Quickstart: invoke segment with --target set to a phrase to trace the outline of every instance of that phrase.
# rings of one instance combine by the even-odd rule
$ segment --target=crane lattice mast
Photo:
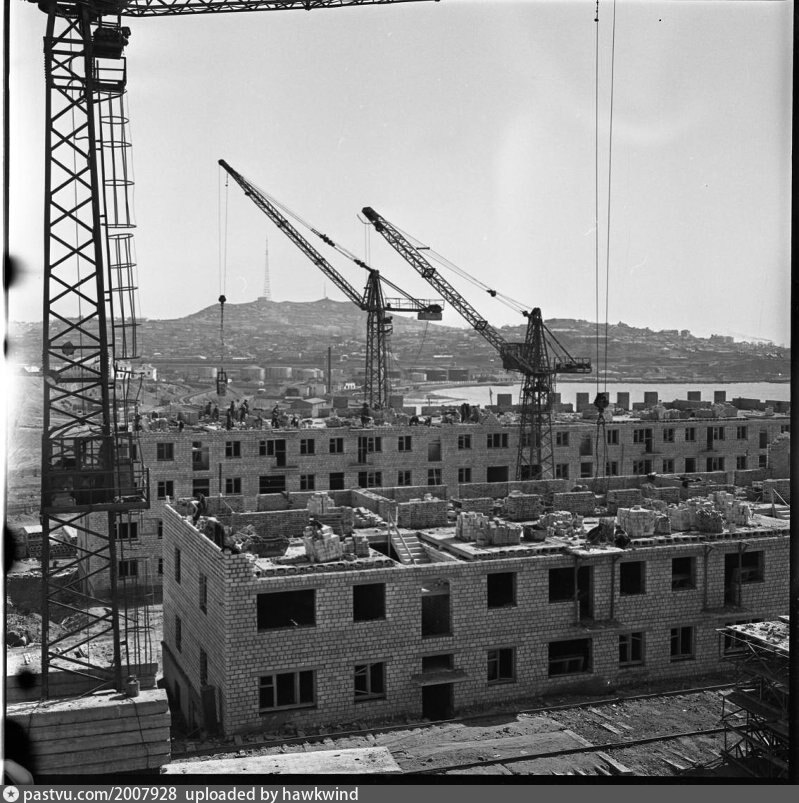
[[[314,264],[360,309],[367,312],[367,334],[364,389],[364,397],[369,406],[379,410],[389,406],[390,386],[388,371],[389,339],[393,329],[391,312],[415,312],[420,320],[441,320],[441,305],[434,302],[411,299],[385,299],[379,272],[360,260],[355,260],[358,265],[368,271],[367,283],[363,293],[359,293],[297,229],[265,194],[223,160],[218,163],[239,185],[242,190],[303,253]],[[327,236],[314,231],[327,245],[336,246]]]
[[[521,395],[521,417],[516,474],[517,480],[554,478],[554,459],[551,416],[555,374],[560,373],[589,373],[592,367],[587,359],[576,359],[570,356],[544,324],[539,307],[524,313],[528,320],[525,342],[521,343],[508,343],[436,269],[400,231],[371,208],[367,207],[362,210],[364,215],[393,248],[460,313],[462,317],[498,351],[505,369],[520,372],[524,377]],[[551,360],[550,351],[559,351],[559,356]]]
[[[50,668],[82,674],[101,686],[123,687],[118,582],[122,547],[118,534],[132,529],[131,515],[149,506],[149,480],[135,444],[138,416],[128,421],[129,399],[117,399],[117,373],[124,369],[115,360],[136,356],[133,257],[130,211],[125,99],[127,72],[124,51],[131,33],[122,18],[376,5],[417,0],[33,0],[46,15],[45,54],[45,185],[43,325],[42,558],[43,573],[42,694],[48,698]],[[99,614],[89,614],[89,624],[53,639],[47,624],[52,614],[72,609],[69,594],[75,595]],[[72,532],[77,533],[77,557],[66,566],[79,572],[81,578],[63,589],[57,576],[66,568],[51,566],[51,543],[72,546]],[[115,650],[111,667],[91,654],[90,642],[112,631]],[[110,599],[100,597],[93,583],[107,572],[110,579]],[[65,643],[77,649],[61,650]]]

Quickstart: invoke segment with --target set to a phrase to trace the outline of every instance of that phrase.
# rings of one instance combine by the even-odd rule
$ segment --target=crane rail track
[[[408,731],[438,725],[457,723],[474,723],[504,715],[531,715],[608,705],[652,699],[704,693],[732,688],[733,682],[705,686],[629,695],[618,695],[581,701],[516,710],[504,710],[440,720],[378,726],[369,728],[335,731],[251,742],[230,746],[225,745],[197,750],[172,751],[173,759],[230,754],[287,745],[319,742],[329,739],[341,739],[397,731]],[[603,746],[591,747],[586,746],[565,752],[605,750]],[[613,747],[634,746],[636,741],[610,743]],[[653,741],[678,738],[678,736],[648,737]],[[487,761],[477,763],[484,766],[493,762]],[[492,763],[504,763],[499,760]]]
[[[422,774],[426,775],[443,774],[451,771],[481,767],[503,765],[527,761],[571,755],[582,755],[594,752],[605,752],[684,738],[688,738],[705,735],[716,735],[725,731],[725,727],[718,727],[707,729],[674,733],[606,743],[598,745],[585,745],[553,751],[477,761],[413,770],[403,771],[402,775],[415,775]]]

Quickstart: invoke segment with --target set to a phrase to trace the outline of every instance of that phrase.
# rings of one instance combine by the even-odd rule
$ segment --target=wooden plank
[[[122,760],[114,760],[110,761],[104,760],[83,764],[78,768],[71,766],[48,767],[40,769],[40,774],[63,775],[81,774],[82,775],[96,774],[118,775],[123,771],[127,772],[134,771],[158,769],[168,763],[171,757],[171,753],[157,753],[133,754]],[[96,759],[102,754],[95,754]]]
[[[34,743],[59,739],[74,738],[104,734],[114,734],[129,730],[149,729],[157,727],[169,727],[171,723],[171,715],[166,713],[150,715],[142,718],[126,717],[113,720],[109,719],[90,722],[79,722],[54,725],[40,723],[36,726],[29,729],[29,736]]]
[[[70,770],[76,773],[81,773],[83,765],[89,766],[101,758],[104,761],[115,762],[118,772],[126,760],[139,754],[146,755],[162,755],[171,754],[171,742],[167,739],[138,745],[126,745],[104,749],[100,752],[96,750],[89,753],[57,753],[40,756],[39,760],[41,773],[45,774],[52,768],[60,768],[65,771]]]
[[[680,764],[667,758],[661,756],[661,760],[671,768],[675,772],[680,773],[686,771],[687,767]]]
[[[261,756],[237,757],[191,762],[185,761],[173,762],[163,767],[162,773],[167,775],[196,774],[222,775],[235,774],[299,774],[303,775],[324,774],[343,774],[400,773],[400,768],[385,747],[370,747],[339,750],[329,750]]]
[[[18,703],[8,707],[7,716],[23,722],[29,727],[56,725],[77,722],[86,722],[123,717],[141,717],[168,712],[168,705],[165,689],[141,690],[139,697],[129,698],[115,691],[98,693],[81,698],[60,699],[43,702]]]
[[[161,725],[160,727],[130,730],[111,734],[103,734],[72,739],[67,738],[35,741],[32,746],[36,754],[42,756],[54,754],[59,754],[67,757],[88,754],[92,755],[98,750],[117,747],[124,745],[137,745],[154,743],[170,740],[170,727]]]
[[[613,774],[623,776],[630,776],[634,775],[633,770],[617,761],[603,751],[598,751],[596,755],[604,761],[609,767]]]

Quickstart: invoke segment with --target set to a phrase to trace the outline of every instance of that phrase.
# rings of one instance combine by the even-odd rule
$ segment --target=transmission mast
[[[271,287],[270,282],[269,259],[269,246],[268,237],[265,237],[265,253],[264,276],[264,284],[262,297],[264,300],[271,301]]]

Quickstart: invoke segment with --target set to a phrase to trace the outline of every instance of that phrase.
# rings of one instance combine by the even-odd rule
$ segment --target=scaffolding
[[[719,630],[721,656],[732,663],[736,672],[735,687],[724,695],[722,722],[725,729],[723,754],[726,759],[754,777],[781,780],[787,779],[789,771],[789,732],[788,709],[789,679],[789,640],[788,617],[784,616],[775,621],[730,625]]]

